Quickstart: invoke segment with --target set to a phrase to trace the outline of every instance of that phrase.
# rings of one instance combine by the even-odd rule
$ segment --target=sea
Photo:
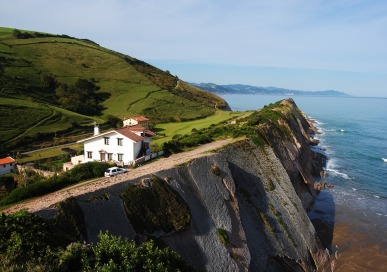
[[[315,205],[308,213],[309,218],[314,222],[318,222],[315,228],[328,227],[319,230],[324,238],[326,246],[336,260],[334,271],[363,271],[367,269],[374,271],[387,271],[387,98],[306,96],[290,96],[301,110],[314,121],[319,133],[315,137],[321,142],[316,151],[326,154],[328,159],[325,169],[328,176],[321,179],[335,186],[325,190],[317,196]],[[234,95],[219,95],[226,100],[233,111],[257,110],[265,105],[290,97],[288,96],[250,95],[232,94]]]

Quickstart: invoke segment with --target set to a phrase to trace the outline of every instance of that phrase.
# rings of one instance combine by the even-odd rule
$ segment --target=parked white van
[[[126,173],[127,171],[127,170],[122,168],[116,167],[112,167],[107,169],[106,168],[104,175],[106,177],[111,177],[119,174]]]

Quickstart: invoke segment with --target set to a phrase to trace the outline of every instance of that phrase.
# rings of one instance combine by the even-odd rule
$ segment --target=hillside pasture
[[[247,112],[239,112],[225,111],[217,110],[214,115],[201,119],[182,122],[161,123],[156,125],[154,130],[159,136],[154,140],[152,140],[152,144],[161,146],[165,142],[170,141],[174,135],[181,135],[190,134],[194,128],[198,130],[209,127],[213,124],[217,124],[231,119],[240,117],[251,113]]]
[[[17,32],[13,29],[0,27],[0,112],[3,118],[0,123],[4,128],[0,133],[1,138],[7,141],[0,144],[0,154],[7,154],[13,151],[25,151],[35,147],[53,145],[59,142],[66,142],[86,135],[93,121],[102,124],[113,115],[121,119],[136,115],[143,115],[151,119],[152,123],[176,121],[194,120],[214,115],[216,107],[227,108],[225,101],[215,95],[200,90],[180,81],[178,77],[132,57],[102,47],[91,41],[60,35],[21,30]],[[61,109],[61,105],[66,108],[76,110],[63,104],[60,99],[65,92],[74,92],[75,85],[80,79],[90,81],[97,87],[95,92],[99,111],[87,113],[95,116],[81,115]],[[19,105],[20,101],[24,101],[24,105]]]
[[[16,137],[24,132],[37,123],[47,118],[52,115],[53,111],[46,107],[44,107],[37,103],[32,102],[28,103],[28,102],[24,100],[14,99],[2,99],[0,102],[0,116],[3,118],[0,118],[0,127],[2,128],[0,131],[0,137],[4,143],[5,142]]]

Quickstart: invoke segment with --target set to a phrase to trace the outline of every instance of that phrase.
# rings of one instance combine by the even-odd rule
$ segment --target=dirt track
[[[110,178],[100,178],[78,184],[47,195],[23,202],[23,203],[12,206],[2,211],[4,213],[8,214],[23,209],[33,212],[47,208],[70,197],[78,196],[90,192],[105,188],[114,184],[137,178],[141,176],[151,174],[163,170],[171,168],[177,165],[182,164],[198,157],[207,156],[206,152],[220,148],[232,142],[232,139],[226,139],[203,145],[191,151],[174,154],[167,158],[163,158],[146,164],[129,171],[128,173]]]

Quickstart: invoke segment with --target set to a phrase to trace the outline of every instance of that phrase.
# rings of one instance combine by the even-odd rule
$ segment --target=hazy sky
[[[381,0],[222,0],[59,0],[0,0],[0,26],[69,35],[81,38],[88,38],[106,47],[148,62],[189,82],[211,82],[219,84],[229,84],[236,83],[260,86],[272,86],[303,90],[320,90],[333,89],[360,96],[380,96],[387,97],[387,0]]]

